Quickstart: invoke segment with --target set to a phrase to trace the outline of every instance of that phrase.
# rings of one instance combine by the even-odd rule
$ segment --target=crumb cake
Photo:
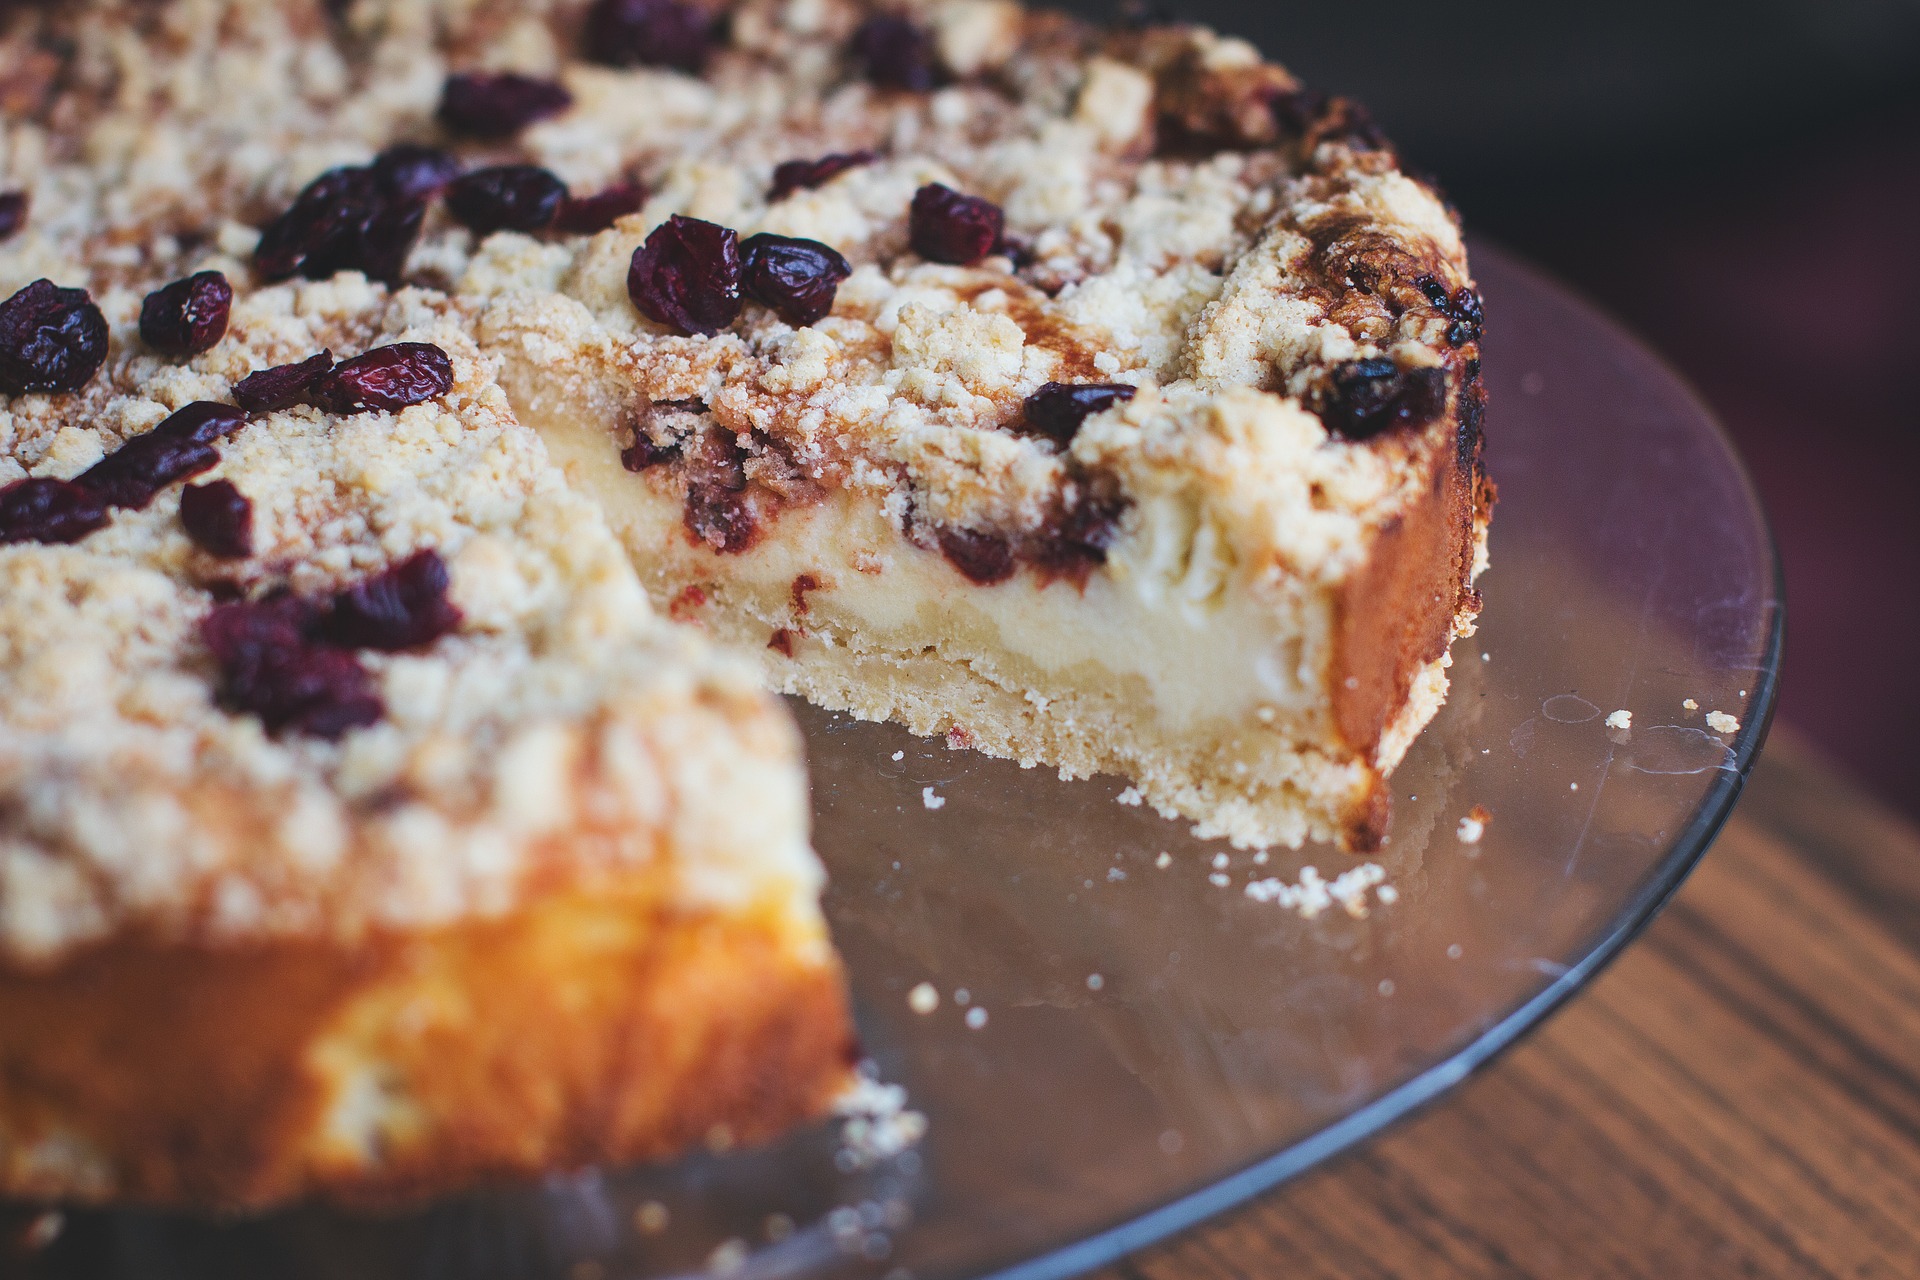
[[[348,0],[88,0],[0,12],[0,1194],[253,1208],[309,1193],[378,1204],[549,1167],[667,1155],[702,1137],[747,1140],[819,1111],[849,1076],[845,996],[819,914],[796,733],[760,685],[1071,776],[1116,772],[1161,810],[1242,845],[1384,839],[1390,770],[1446,697],[1449,642],[1472,629],[1493,493],[1480,465],[1479,305],[1454,214],[1352,103],[1312,92],[1243,43],[1186,25],[1103,29],[1001,0]]]
[[[377,1203],[555,1167],[663,1156],[713,1136],[752,1141],[819,1112],[848,1081],[851,1044],[840,975],[820,916],[797,734],[747,670],[657,616],[592,504],[572,492],[512,411],[447,298],[346,276],[243,293],[219,342],[185,361],[144,351],[127,297],[104,298],[111,348],[82,391],[13,396],[1,471],[28,476],[0,493],[0,1009],[0,1189],[11,1196],[248,1208],[306,1194]],[[326,352],[439,352],[419,386],[336,377],[316,406],[263,403],[261,372]]]

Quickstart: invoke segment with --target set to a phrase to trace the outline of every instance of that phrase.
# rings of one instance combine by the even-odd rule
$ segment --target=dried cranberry
[[[1127,504],[1115,491],[1102,497],[1089,494],[1083,488],[1065,509],[1048,534],[1042,537],[1032,549],[1032,559],[1044,578],[1064,577],[1082,585],[1092,571],[1106,562],[1108,550],[1119,540],[1122,530],[1119,522]]]
[[[1444,371],[1437,368],[1402,369],[1390,359],[1377,357],[1344,363],[1333,371],[1321,404],[1322,416],[1330,430],[1350,440],[1366,440],[1395,425],[1420,425],[1435,419],[1444,409],[1446,392]]]
[[[140,510],[148,506],[159,490],[172,483],[211,469],[219,460],[219,453],[210,445],[176,435],[163,435],[155,430],[132,438],[75,478],[74,483],[97,494],[109,506]]]
[[[400,202],[394,201],[383,206],[366,225],[361,236],[357,266],[368,278],[392,285],[398,283],[409,255],[418,239],[426,212],[425,201]]]
[[[874,151],[862,150],[850,153],[832,153],[815,160],[794,160],[781,163],[775,168],[768,198],[770,202],[779,201],[798,189],[819,187],[847,170],[873,163],[878,157]]]
[[[435,195],[461,174],[461,164],[456,157],[441,149],[415,144],[391,145],[376,156],[369,167],[389,198],[408,203],[425,200]]]
[[[442,395],[454,385],[450,359],[441,348],[431,343],[403,342],[377,348],[336,365],[313,381],[310,394],[315,403],[335,413],[346,414],[376,410],[395,411]]]
[[[151,434],[159,437],[192,441],[201,444],[212,444],[244,425],[247,419],[244,411],[233,406],[203,401],[188,404],[165,419],[154,428]]]
[[[919,188],[912,199],[909,222],[909,241],[914,251],[930,261],[968,266],[991,253],[1001,240],[1004,224],[1001,208],[985,199],[963,195],[939,183],[930,183]]]
[[[26,223],[30,203],[29,196],[22,192],[7,192],[0,195],[0,240],[8,239],[19,231]]]
[[[572,95],[557,82],[507,72],[458,74],[446,78],[437,114],[438,121],[451,132],[479,138],[507,138],[534,122],[562,113],[572,105]]]
[[[645,187],[637,183],[625,182],[606,188],[592,196],[563,198],[553,222],[554,230],[577,234],[593,234],[612,226],[619,218],[636,212],[644,205],[647,195]]]
[[[84,386],[104,362],[108,349],[108,330],[103,316],[85,289],[59,288],[44,278],[32,282],[0,304],[0,393],[12,395],[72,392]]]
[[[757,517],[741,491],[708,482],[690,483],[684,502],[683,519],[685,526],[695,538],[721,554],[737,554],[746,550],[758,539],[759,529]]]
[[[644,432],[636,430],[632,444],[621,450],[621,460],[624,468],[636,473],[673,461],[681,455],[681,447],[676,444],[660,444]]]
[[[687,334],[711,334],[729,325],[741,311],[741,267],[737,234],[732,229],[675,214],[654,230],[634,253],[628,277],[628,294],[643,315]]]
[[[396,652],[425,645],[457,629],[463,615],[447,596],[451,577],[439,552],[425,548],[405,560],[338,593],[318,629],[323,637],[337,644]]]
[[[230,711],[256,714],[271,733],[295,732],[335,741],[349,729],[376,723],[385,709],[369,674],[353,653],[312,643],[303,632],[309,609],[301,602],[286,599],[216,605],[201,622],[200,635],[220,667],[219,702]]]
[[[884,14],[869,18],[852,36],[852,52],[864,66],[867,79],[880,87],[924,93],[936,85],[935,43],[928,31],[899,15]]]
[[[699,5],[672,0],[599,0],[590,12],[585,29],[584,53],[592,60],[614,66],[663,66],[698,74],[709,55],[715,31],[715,19]]]
[[[1022,406],[1023,425],[1031,432],[1049,437],[1064,446],[1072,440],[1085,419],[1132,398],[1138,389],[1128,384],[1067,384],[1048,382],[1027,397]]]
[[[991,585],[1007,580],[1015,572],[1015,562],[1011,546],[1006,539],[994,534],[958,528],[942,528],[937,535],[942,554],[969,580],[980,585]]]
[[[394,173],[383,176],[372,167],[343,167],[328,171],[307,186],[284,213],[264,228],[254,255],[255,268],[265,280],[281,280],[297,274],[310,279],[325,279],[342,270],[359,270],[372,279],[394,284],[420,231],[425,209],[421,199],[399,196]]]
[[[474,171],[449,184],[445,192],[446,207],[457,221],[482,236],[501,230],[534,231],[551,225],[568,194],[565,184],[550,171],[535,165],[504,165]]]
[[[838,283],[850,276],[851,268],[843,255],[816,241],[761,233],[749,238],[741,247],[742,264],[741,287],[747,296],[775,311],[784,321],[798,328],[813,324],[831,312]]]
[[[109,523],[108,507],[97,494],[72,482],[48,478],[32,478],[14,482],[0,489],[0,543],[32,542],[70,544]]]
[[[325,350],[306,360],[255,372],[234,385],[232,392],[235,402],[251,413],[269,412],[290,407],[306,399],[314,383],[333,367],[333,358],[330,351]]]
[[[218,558],[243,559],[252,555],[252,504],[233,484],[225,480],[216,480],[203,485],[189,485],[182,491],[180,503],[181,521],[191,541],[202,550]]]
[[[1444,284],[1432,276],[1422,276],[1415,283],[1431,304],[1450,322],[1446,337],[1450,345],[1457,347],[1480,338],[1484,324],[1484,310],[1481,298],[1471,287],[1463,285],[1449,294]]]
[[[188,356],[209,350],[226,333],[233,294],[225,275],[217,271],[203,271],[163,287],[145,296],[138,324],[143,342],[164,355]]]

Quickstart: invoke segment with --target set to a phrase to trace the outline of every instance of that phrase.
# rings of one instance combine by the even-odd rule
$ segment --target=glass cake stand
[[[256,1222],[216,1223],[142,1213],[70,1213],[52,1243],[11,1263],[32,1277],[335,1280],[626,1280],[709,1271],[743,1277],[1056,1278],[1096,1266],[1276,1185],[1432,1099],[1521,1035],[1604,966],[1676,889],[1732,807],[1769,722],[1783,632],[1780,581],[1767,525],[1738,460],[1693,392],[1633,338],[1559,287],[1482,243],[1472,252],[1488,303],[1489,466],[1501,490],[1480,634],[1455,646],[1451,700],[1395,775],[1396,818],[1378,863],[1392,891],[1361,919],[1336,906],[1314,916],[1244,891],[1251,879],[1299,884],[1308,865],[1328,880],[1359,862],[1326,848],[1276,852],[1263,864],[1126,803],[1116,779],[1070,783],[881,726],[796,707],[810,740],[819,848],[833,875],[826,901],[873,1066],[929,1123],[919,1145],[879,1160],[827,1124],[758,1151],[698,1155],[668,1167],[570,1176],[376,1220],[305,1208]],[[1484,837],[1464,843],[1460,822],[1484,808]],[[928,982],[939,1007],[918,1013],[911,992]],[[1738,730],[1714,732],[1708,711],[1737,717]]]

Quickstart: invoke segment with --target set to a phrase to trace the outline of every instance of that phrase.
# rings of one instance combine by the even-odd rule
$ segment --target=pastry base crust
[[[673,908],[658,872],[554,892],[510,916],[411,935],[382,934],[351,945],[305,941],[210,948],[122,938],[79,954],[46,972],[0,972],[0,1196],[252,1211],[304,1195],[378,1208],[540,1171],[668,1157],[696,1144],[754,1143],[821,1112],[847,1084],[855,1050],[840,971],[816,919],[796,919],[777,904],[729,914]]]

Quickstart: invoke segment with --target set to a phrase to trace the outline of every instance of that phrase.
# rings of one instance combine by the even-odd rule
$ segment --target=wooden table
[[[1788,733],[1776,731],[1730,824],[1674,902],[1610,969],[1521,1046],[1414,1120],[1250,1206],[1102,1273],[1101,1280],[1204,1280],[1231,1277],[1445,1280],[1450,1277],[1633,1278],[1683,1280],[1724,1277],[1920,1277],[1920,833],[1841,779]]]

